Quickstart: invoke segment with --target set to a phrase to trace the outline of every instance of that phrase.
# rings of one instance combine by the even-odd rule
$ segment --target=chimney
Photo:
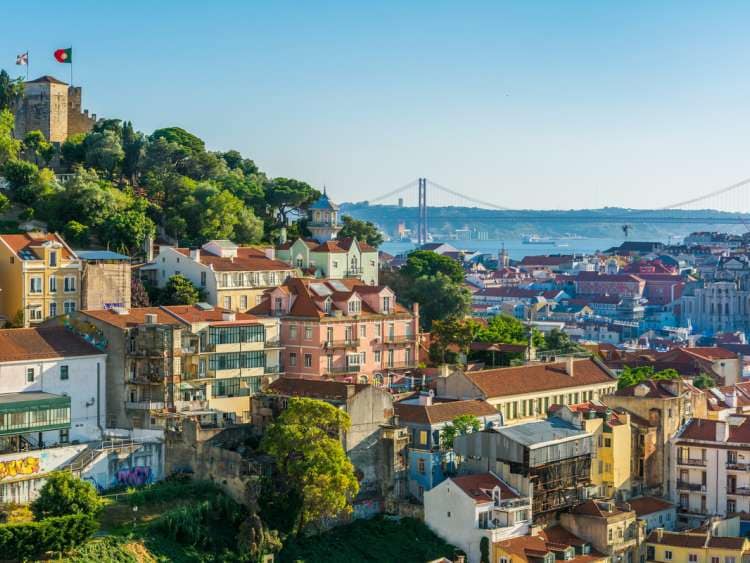
[[[729,437],[729,424],[724,421],[716,421],[716,433],[715,440],[718,442],[727,442]]]
[[[662,528],[658,528],[654,531],[656,532],[657,541],[660,542],[663,540],[663,535],[664,529]]]
[[[272,246],[269,247],[264,249],[264,253],[266,257],[267,258],[271,260],[275,260],[275,248]]]
[[[434,392],[430,389],[428,393],[421,392],[418,397],[418,405],[430,406],[433,404],[433,400]]]
[[[731,390],[725,394],[725,401],[729,407],[733,408],[737,408],[737,394],[736,390],[733,386]]]
[[[567,374],[571,377],[574,377],[574,364],[575,360],[573,356],[570,356],[566,357],[566,363],[565,370]]]
[[[200,263],[201,253],[200,248],[190,249],[190,258],[196,262]]]
[[[448,364],[444,363],[439,366],[438,371],[438,376],[441,377],[449,377],[451,374],[450,366]]]
[[[153,237],[147,236],[144,241],[144,251],[146,262],[153,262],[154,257],[153,246]]]

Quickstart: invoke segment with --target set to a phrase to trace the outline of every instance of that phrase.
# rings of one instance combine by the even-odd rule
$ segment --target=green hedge
[[[64,552],[87,541],[99,527],[96,520],[88,515],[79,514],[75,515],[48,518],[38,522],[34,522],[0,525],[0,554],[3,559],[36,559],[48,552]]]

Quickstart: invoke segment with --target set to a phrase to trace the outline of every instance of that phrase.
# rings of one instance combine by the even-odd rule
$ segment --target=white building
[[[491,545],[496,542],[528,534],[530,529],[531,515],[531,497],[512,488],[492,473],[483,473],[449,478],[424,494],[424,511],[426,524],[437,534],[448,542],[463,550],[468,555],[468,563],[478,563],[480,559],[480,541],[485,536]]]
[[[730,415],[724,420],[693,419],[671,441],[670,473],[669,488],[672,500],[677,503],[682,518],[693,524],[710,515],[726,516],[738,512],[750,512],[750,417],[743,415]]]

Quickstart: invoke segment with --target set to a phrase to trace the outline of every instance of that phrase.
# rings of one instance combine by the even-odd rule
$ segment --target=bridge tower
[[[419,213],[418,226],[417,239],[420,246],[427,242],[427,204],[426,200],[427,192],[427,182],[426,178],[418,178],[418,207]]]

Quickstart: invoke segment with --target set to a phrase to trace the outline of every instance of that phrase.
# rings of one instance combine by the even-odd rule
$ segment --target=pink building
[[[576,278],[574,278],[577,296],[590,295],[613,295],[621,297],[642,297],[645,287],[646,282],[641,278],[633,274],[599,274],[595,272],[579,272]]]
[[[282,285],[267,291],[262,302],[252,310],[252,314],[280,317],[281,329],[282,361],[286,377],[308,377],[315,376],[364,383],[387,384],[392,375],[416,368],[419,319],[418,304],[410,311],[398,304],[394,293],[389,287],[367,285],[357,279],[328,279],[290,278]]]

